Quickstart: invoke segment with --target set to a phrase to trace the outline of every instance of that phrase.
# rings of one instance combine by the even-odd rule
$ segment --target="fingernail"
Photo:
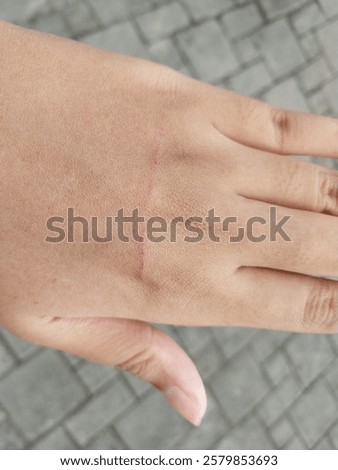
[[[206,401],[205,390],[196,397],[189,395],[179,388],[175,386],[172,386],[163,393],[169,402],[183,417],[196,426],[199,426],[205,413],[206,409]]]

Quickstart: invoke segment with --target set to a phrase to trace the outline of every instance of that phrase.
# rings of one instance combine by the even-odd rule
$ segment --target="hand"
[[[284,111],[242,96],[198,82],[159,65],[94,49],[74,42],[1,23],[0,132],[1,183],[0,200],[2,223],[0,250],[0,324],[14,333],[30,341],[79,355],[87,359],[120,367],[154,384],[180,413],[197,425],[205,412],[206,398],[202,382],[191,360],[173,341],[149,324],[241,326],[309,332],[333,333],[338,331],[338,291],[336,282],[322,278],[337,275],[338,259],[338,172],[293,159],[288,153],[338,157],[338,123],[333,119]],[[175,217],[207,216],[210,209],[220,218],[237,217],[225,226],[216,225],[214,234],[210,233],[211,223],[205,220],[192,224],[206,235],[198,242],[184,241],[187,226],[177,223],[177,241],[152,242],[143,230],[144,241],[133,240],[130,224],[126,228],[127,243],[115,237],[111,243],[80,242],[81,224],[77,223],[73,242],[52,243],[45,240],[51,234],[45,222],[54,216],[66,217],[68,207],[88,220],[95,215],[100,222],[122,208],[127,216],[136,208],[143,217],[162,216],[167,223]],[[271,228],[270,206],[275,206],[278,220],[288,221],[283,227],[290,241],[286,241],[280,231],[272,241]],[[254,238],[258,229],[264,240],[253,242],[248,230],[250,217],[261,217],[251,226]],[[239,235],[241,226],[248,228],[242,240],[231,243],[229,237]],[[219,236],[219,243],[210,239]]]

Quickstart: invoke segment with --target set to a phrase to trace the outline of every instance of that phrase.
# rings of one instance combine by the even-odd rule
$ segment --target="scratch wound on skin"
[[[163,127],[159,127],[158,130],[154,147],[154,149],[150,156],[150,176],[146,192],[145,214],[148,215],[148,210],[154,197],[155,183],[158,164],[162,149],[163,138],[165,131]],[[139,243],[140,247],[141,262],[140,273],[140,279],[145,282],[145,263],[147,255],[147,245],[146,228],[145,224],[140,230],[140,235],[143,240]]]

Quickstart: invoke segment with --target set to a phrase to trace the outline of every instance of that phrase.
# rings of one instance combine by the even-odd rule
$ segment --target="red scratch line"
[[[162,127],[158,129],[158,132],[154,150],[150,157],[151,161],[151,172],[147,189],[147,201],[145,205],[145,211],[147,215],[148,209],[154,195],[155,183],[158,161],[161,153],[162,143],[164,132],[164,128]],[[144,240],[140,242],[141,264],[140,277],[143,281],[144,277],[145,261],[147,253],[147,249],[146,244],[147,240],[146,233],[146,227],[144,226],[140,231],[140,235]]]

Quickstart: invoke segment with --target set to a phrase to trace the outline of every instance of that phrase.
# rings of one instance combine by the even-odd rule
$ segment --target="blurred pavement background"
[[[0,449],[155,449],[159,448],[202,449],[338,449],[338,337],[292,334],[235,329],[203,329],[165,328],[193,357],[207,386],[209,401],[208,411],[201,428],[195,429],[174,413],[159,394],[148,386],[118,371],[92,364],[58,352],[44,350],[21,341],[0,330]],[[104,48],[144,57],[164,63],[194,77],[290,108],[338,116],[338,0],[5,0],[0,0],[0,18],[32,28],[68,37]],[[325,159],[325,164],[333,167],[333,162]]]

